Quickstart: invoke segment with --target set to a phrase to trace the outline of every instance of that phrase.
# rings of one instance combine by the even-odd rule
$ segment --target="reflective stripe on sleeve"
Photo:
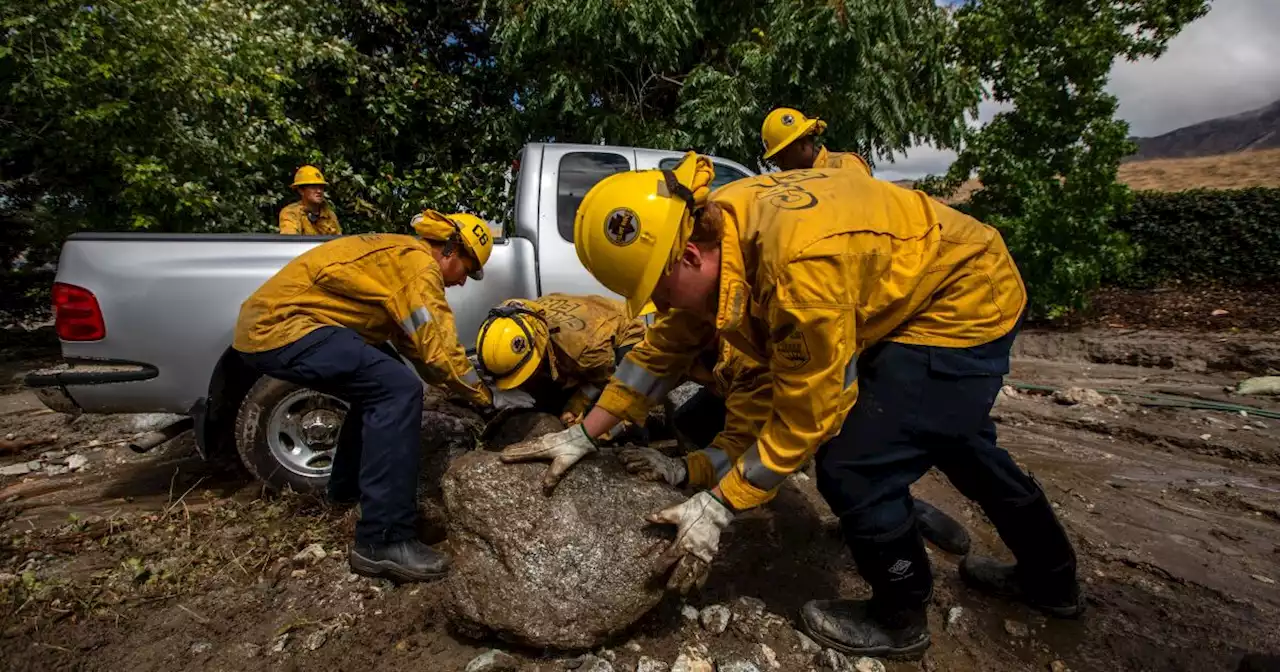
[[[855,353],[850,359],[846,367],[844,375],[844,389],[847,390],[857,381],[857,364],[858,358]]]
[[[753,443],[742,457],[742,476],[752,485],[758,489],[765,491],[770,491],[781,485],[789,474],[776,472],[765,465],[760,458],[758,443]]]
[[[400,322],[401,327],[411,338],[416,334],[419,329],[431,322],[432,316],[426,307],[418,306],[411,310],[408,316]]]
[[[707,448],[702,451],[709,460],[715,474],[715,480],[718,481],[728,474],[733,465],[727,454],[723,451],[717,448]]]
[[[674,387],[674,381],[656,376],[630,360],[624,360],[614,373],[614,379],[645,396],[651,403],[660,400]]]

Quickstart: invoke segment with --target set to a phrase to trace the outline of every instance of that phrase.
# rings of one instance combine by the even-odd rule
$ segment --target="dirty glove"
[[[655,562],[655,573],[665,572],[674,565],[667,582],[667,588],[685,594],[705,584],[711,561],[717,551],[721,532],[733,519],[733,513],[709,491],[702,491],[680,504],[648,516],[649,523],[678,525],[676,538]]]
[[[509,390],[495,390],[492,392],[493,406],[496,410],[501,411],[507,409],[529,409],[535,407],[535,399],[528,393],[518,389],[511,389]]]
[[[619,454],[628,472],[639,477],[644,480],[655,481],[664,481],[668,484],[677,487],[683,486],[687,481],[688,473],[684,460],[667,456],[652,448],[643,447],[622,450]]]
[[[595,443],[586,433],[585,426],[580,424],[558,432],[546,435],[508,447],[502,451],[501,460],[506,463],[551,460],[551,464],[544,476],[542,486],[545,494],[550,495],[567,470],[590,453],[597,451]]]

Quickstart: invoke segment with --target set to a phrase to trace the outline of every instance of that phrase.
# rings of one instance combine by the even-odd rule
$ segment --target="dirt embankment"
[[[937,587],[930,615],[934,644],[922,662],[884,662],[888,670],[1231,670],[1245,652],[1280,652],[1280,423],[1263,415],[1280,411],[1280,399],[1243,398],[1228,391],[1239,379],[1275,366],[1280,338],[1252,335],[1220,341],[1200,334],[1092,332],[1075,335],[1030,331],[1021,339],[1010,379],[1027,384],[1002,395],[995,410],[1002,444],[1042,482],[1078,550],[1090,610],[1080,622],[1050,621],[1027,609],[971,592],[956,577],[956,559],[931,550]],[[109,442],[130,432],[127,418],[70,419],[0,397],[0,434],[59,433],[59,443],[99,439],[80,470],[51,476],[45,471],[0,478],[0,656],[12,670],[149,670],[405,669],[460,670],[489,647],[505,648],[519,670],[560,670],[585,661],[572,654],[526,650],[461,637],[444,623],[441,585],[397,586],[348,574],[345,557],[355,515],[300,496],[270,496],[237,472],[200,462],[185,436],[141,457]],[[615,670],[635,670],[643,658],[670,664],[681,654],[713,660],[724,669],[809,670],[833,659],[796,636],[795,616],[806,599],[867,594],[813,481],[802,475],[792,479],[775,502],[735,520],[705,591],[686,604],[671,597],[629,631],[594,655]],[[933,472],[916,486],[916,493],[954,515],[971,528],[977,552],[1005,553],[984,514]],[[1243,413],[1143,405],[1143,395],[1170,395],[1252,406]],[[0,467],[37,458],[47,446],[0,458]],[[1057,395],[1048,389],[1108,389],[1125,395]],[[719,622],[718,604],[731,612],[725,630]]]

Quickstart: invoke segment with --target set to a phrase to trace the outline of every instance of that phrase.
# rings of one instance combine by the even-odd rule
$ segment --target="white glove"
[[[511,389],[509,390],[496,390],[492,391],[493,406],[496,410],[515,409],[529,409],[535,407],[535,399],[528,393],[518,389]]]
[[[596,451],[595,444],[587,434],[584,425],[579,424],[558,432],[541,436],[532,440],[513,445],[503,450],[501,456],[502,461],[508,463],[547,460],[552,463],[546,472],[542,482],[544,493],[550,495],[567,470],[587,455]]]
[[[648,517],[648,522],[674,524],[678,527],[676,538],[657,560],[655,567],[656,573],[664,572],[675,565],[667,582],[667,588],[685,594],[705,584],[711,562],[718,549],[721,532],[733,519],[733,513],[709,491],[702,491],[677,506],[665,509]]]
[[[628,472],[644,480],[655,481],[664,481],[671,486],[680,487],[687,481],[688,474],[684,459],[669,457],[654,449],[645,447],[623,449],[619,454]]]

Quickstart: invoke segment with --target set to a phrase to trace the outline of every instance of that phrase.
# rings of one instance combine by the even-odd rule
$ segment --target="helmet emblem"
[[[795,119],[793,115],[788,113],[789,114],[785,114],[781,117],[781,121],[784,126],[790,126],[795,123]]]
[[[609,213],[605,220],[605,234],[609,241],[615,245],[620,247],[629,245],[637,239],[640,228],[639,217],[631,210],[627,208],[617,208]]]
[[[526,340],[523,336],[516,336],[511,342],[512,351],[516,354],[521,354],[528,348],[528,344]]]

